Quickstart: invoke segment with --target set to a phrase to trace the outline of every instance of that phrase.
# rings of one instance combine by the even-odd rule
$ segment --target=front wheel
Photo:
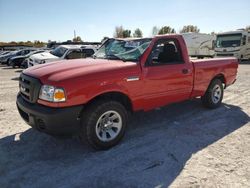
[[[123,137],[125,132],[126,124],[127,126],[128,115],[127,111],[124,106],[120,103],[115,101],[96,101],[89,106],[87,108],[83,113],[82,122],[82,130],[80,134],[80,138],[86,140],[90,145],[96,149],[103,150],[108,149],[118,144]]]
[[[207,90],[204,96],[201,97],[202,102],[204,106],[212,109],[216,108],[220,106],[222,101],[224,92],[223,85],[221,81],[222,80],[216,79],[212,81]]]

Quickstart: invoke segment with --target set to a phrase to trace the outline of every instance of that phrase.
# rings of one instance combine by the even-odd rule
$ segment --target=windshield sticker
[[[138,48],[136,47],[140,46],[140,42],[136,41],[128,41],[125,43],[125,47],[128,48]]]

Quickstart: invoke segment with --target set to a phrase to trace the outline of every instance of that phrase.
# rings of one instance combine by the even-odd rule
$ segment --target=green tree
[[[187,26],[183,26],[183,27],[180,31],[180,33],[192,32],[199,33],[200,31],[200,30],[197,26],[191,25],[185,25]]]
[[[13,41],[12,41],[8,44],[13,45],[17,45],[17,42]]]
[[[246,31],[250,31],[250,25],[248,26],[246,26]]]
[[[158,33],[160,35],[172,33],[176,33],[175,29],[174,29],[169,26],[165,26],[161,28]]]
[[[26,41],[25,44],[31,46],[32,45],[33,46],[34,45],[33,42],[29,41]]]
[[[152,30],[152,36],[156,36],[159,32],[159,28],[156,26],[154,26]]]
[[[140,38],[144,37],[143,36],[143,35],[142,31],[138,28],[134,31],[133,36],[133,37]]]
[[[34,47],[44,47],[45,45],[45,43],[38,40],[35,40],[33,44]]]
[[[123,33],[123,38],[127,38],[131,37],[131,30],[124,30]]]
[[[117,38],[127,38],[131,37],[131,30],[125,29],[124,30],[123,26],[119,26],[115,27],[114,37]]]
[[[82,40],[80,36],[76,36],[78,37],[73,38],[73,42],[82,42]]]

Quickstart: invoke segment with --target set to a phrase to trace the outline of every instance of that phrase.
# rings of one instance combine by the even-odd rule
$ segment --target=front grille
[[[41,85],[40,81],[37,79],[26,75],[22,73],[20,76],[19,81],[19,86],[21,95],[25,100],[29,102],[34,103],[37,101]]]

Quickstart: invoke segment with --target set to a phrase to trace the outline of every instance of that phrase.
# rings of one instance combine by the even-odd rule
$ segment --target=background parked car
[[[37,51],[32,51],[29,53],[25,55],[17,56],[10,58],[9,63],[9,65],[13,67],[14,69],[17,65],[20,69],[21,66],[28,67],[24,65],[26,64],[23,64],[23,63],[25,59],[30,57],[32,55],[40,53],[45,52],[45,50],[35,50]]]
[[[2,63],[2,62],[5,57],[6,56],[11,53],[13,53],[13,51],[9,51],[5,52],[2,52],[2,54],[0,54],[0,63]]]
[[[20,50],[11,52],[5,55],[0,57],[0,61],[2,64],[6,64],[9,65],[9,62],[10,58],[17,56],[24,55],[25,55],[31,52],[32,51],[34,51],[34,49],[23,49],[25,50]]]
[[[60,60],[65,59],[76,59],[90,57],[96,52],[96,47],[95,47],[91,45],[84,45],[86,46],[80,45],[62,45],[49,52],[40,53],[38,54],[31,55],[28,61],[28,67],[34,66],[35,65],[42,64],[46,63]]]
[[[0,56],[5,55],[11,51],[1,51],[0,54]]]

